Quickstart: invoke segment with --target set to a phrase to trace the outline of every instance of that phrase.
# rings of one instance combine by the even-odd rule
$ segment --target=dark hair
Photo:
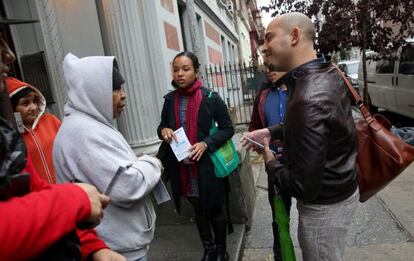
[[[113,91],[121,90],[121,85],[125,83],[125,81],[119,70],[119,67],[116,59],[114,59],[113,62],[112,80],[112,82]]]
[[[192,64],[195,70],[198,70],[200,66],[197,56],[193,53],[188,51],[183,51],[185,52],[181,52],[174,57],[173,62],[173,64],[177,57],[185,56],[191,59],[192,60]]]
[[[29,87],[27,87],[22,89],[13,95],[10,99],[13,109],[15,111],[18,104],[19,100],[27,95],[32,92],[34,92],[34,90]]]

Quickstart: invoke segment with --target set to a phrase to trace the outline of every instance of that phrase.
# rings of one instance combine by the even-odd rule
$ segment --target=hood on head
[[[19,80],[15,78],[11,77],[7,77],[5,81],[6,86],[9,97],[11,98],[17,94],[24,89],[29,88],[35,92],[40,98],[39,111],[39,113],[31,128],[35,128],[40,118],[43,114],[45,112],[46,106],[46,100],[45,98],[39,90],[30,84]]]
[[[79,58],[70,53],[65,56],[63,63],[63,69],[68,91],[68,100],[65,106],[65,115],[69,114],[74,111],[77,111],[85,113],[106,124],[110,124],[113,119],[112,75],[115,56],[95,56]]]

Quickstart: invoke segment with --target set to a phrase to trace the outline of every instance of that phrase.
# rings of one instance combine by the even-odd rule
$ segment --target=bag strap
[[[337,70],[341,76],[345,83],[349,92],[351,93],[352,97],[364,118],[370,126],[372,128],[376,130],[378,130],[382,128],[382,127],[375,119],[371,114],[368,109],[365,105],[361,98],[353,87],[352,85],[345,75],[344,72],[341,71],[336,64],[332,63],[332,64]]]
[[[210,91],[208,95],[208,98],[211,98],[213,91]],[[214,126],[215,123],[214,118],[214,116],[212,120],[212,125],[210,126]]]

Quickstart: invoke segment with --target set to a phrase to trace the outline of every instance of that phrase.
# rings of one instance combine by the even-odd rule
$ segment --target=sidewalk
[[[193,209],[185,199],[182,199],[181,216],[175,212],[173,202],[168,202],[157,206],[157,219],[154,239],[151,244],[148,256],[150,261],[195,261],[200,260],[203,254],[204,250],[195,225]],[[236,261],[241,260],[241,256],[246,230],[245,222],[241,222],[240,217],[245,217],[246,220],[253,211],[255,196],[255,189],[250,166],[250,158],[244,150],[239,157],[242,163],[237,173],[231,175],[238,175],[229,177],[231,189],[230,202],[230,209],[233,223],[234,232],[227,237],[227,251],[230,257],[230,261]],[[241,183],[250,185],[249,195],[242,193],[247,193],[239,186]],[[241,136],[237,133],[233,139],[236,143],[236,147],[240,146],[239,142]],[[238,216],[240,222],[234,222]],[[244,159],[249,164],[243,165]],[[233,199],[239,202],[232,202]],[[168,189],[171,184],[167,184]]]
[[[359,261],[399,261],[414,260],[414,189],[414,163],[409,168],[375,197],[364,203],[359,205],[347,239],[346,260]],[[256,200],[251,228],[246,234],[245,225],[234,225],[235,232],[228,237],[228,250],[231,261],[250,261],[273,260],[272,246],[273,240],[271,225],[271,214],[267,196],[267,181],[262,161],[260,156],[251,156],[254,179],[256,186]],[[183,216],[176,215],[172,219],[170,215],[163,214],[174,212],[173,208],[161,211],[158,216],[156,232],[149,253],[149,261],[195,261],[201,258],[203,250],[192,216],[191,208],[183,206]],[[295,201],[293,201],[291,212],[291,234],[293,239],[298,261],[302,260],[299,245],[297,239],[297,214]]]
[[[364,203],[359,205],[352,225],[348,234],[346,254],[346,260],[359,261],[392,261],[414,260],[414,189],[414,164],[412,164],[402,174],[375,197]],[[267,197],[267,188],[266,175],[264,171],[262,162],[254,166],[256,178],[257,196],[253,218],[252,228],[247,234],[242,260],[246,261],[265,260],[273,260],[272,246],[273,242],[273,238],[271,226],[271,217],[270,208]],[[291,234],[293,239],[296,252],[296,256],[298,261],[302,260],[300,250],[297,239],[297,214],[295,201],[293,202],[291,213]]]

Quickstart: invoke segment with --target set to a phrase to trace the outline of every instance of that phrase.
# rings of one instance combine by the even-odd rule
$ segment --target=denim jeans
[[[142,257],[134,261],[148,261],[147,256],[146,255]]]
[[[359,199],[359,193],[358,188],[353,195],[346,199],[337,203],[326,205],[305,204],[299,201],[297,203],[297,207],[299,214],[299,220],[298,237],[300,246],[302,250],[303,261],[344,261],[345,241],[346,235],[354,215]]]

